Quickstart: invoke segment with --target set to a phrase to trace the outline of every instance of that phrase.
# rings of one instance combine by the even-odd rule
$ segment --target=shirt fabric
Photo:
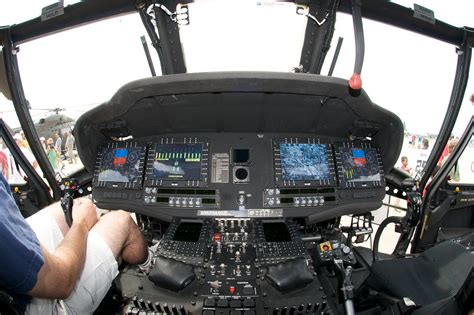
[[[72,151],[74,147],[75,141],[75,139],[73,135],[71,134],[70,136],[69,134],[66,140],[66,146],[68,151]]]
[[[56,150],[60,153],[61,152],[62,140],[60,137],[58,137],[55,142],[55,146],[54,144]]]
[[[47,152],[48,158],[53,169],[53,170],[57,170],[58,168],[58,154],[56,150],[54,149],[49,149]]]
[[[20,311],[23,311],[31,298],[27,294],[36,284],[39,271],[44,263],[44,259],[41,253],[41,248],[37,236],[22,216],[10,192],[9,185],[3,176],[0,174],[0,252],[2,256],[0,267],[0,287],[5,290],[17,299],[19,305]]]

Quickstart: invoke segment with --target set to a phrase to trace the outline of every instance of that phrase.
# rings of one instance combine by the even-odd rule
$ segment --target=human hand
[[[79,198],[74,200],[72,215],[73,217],[73,223],[81,223],[85,224],[89,231],[98,221],[97,216],[96,207],[90,199],[86,198]]]

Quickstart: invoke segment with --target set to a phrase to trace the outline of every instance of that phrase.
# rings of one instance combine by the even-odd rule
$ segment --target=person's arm
[[[74,222],[64,239],[54,252],[49,252],[43,245],[41,247],[44,263],[39,272],[37,281],[34,287],[28,294],[35,297],[64,299],[68,297],[74,288],[76,283],[79,278],[84,265],[86,253],[88,232],[94,225],[97,221],[97,217],[95,207],[90,200],[82,199],[75,202],[73,214]]]

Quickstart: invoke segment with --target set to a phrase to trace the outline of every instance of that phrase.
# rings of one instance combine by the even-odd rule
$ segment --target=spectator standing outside
[[[449,174],[449,180],[457,182],[461,181],[460,180],[460,175],[459,168],[457,160],[454,166],[450,171]],[[441,164],[444,164],[449,157],[451,155],[458,143],[458,139],[453,139],[448,142],[448,153],[444,158]]]
[[[400,167],[401,170],[407,173],[411,176],[413,176],[413,168],[409,166],[408,165],[408,157],[402,155],[401,160],[402,165]]]
[[[20,133],[16,133],[13,137],[16,143],[21,150],[22,152],[33,167],[36,170],[38,168],[38,164],[35,157],[34,156],[30,151],[28,148],[28,146],[24,146],[24,140]]]
[[[59,153],[56,150],[54,146],[54,143],[52,138],[49,138],[47,142],[47,153],[48,159],[52,167],[55,172],[58,170],[58,163],[60,159]]]
[[[55,136],[55,141],[54,146],[57,152],[60,154],[62,153],[62,139],[59,133],[55,133],[54,138]]]
[[[54,136],[55,139],[54,146],[55,149],[58,154],[59,159],[58,160],[59,166],[60,164],[63,168],[64,166],[64,165],[61,159],[62,151],[62,139],[59,133],[55,133]]]
[[[10,176],[8,159],[7,155],[4,151],[0,151],[0,169],[3,176],[7,179],[9,179]]]
[[[75,142],[75,139],[71,131],[69,129],[67,132],[66,144],[65,145],[66,155],[69,160],[70,165],[71,164],[74,163],[75,165],[76,161],[76,158],[73,151]]]
[[[28,141],[27,141],[23,131],[20,131],[21,141],[21,145],[24,149],[25,148],[29,149],[29,146]]]

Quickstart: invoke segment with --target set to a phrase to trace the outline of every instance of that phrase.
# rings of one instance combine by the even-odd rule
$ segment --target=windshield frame
[[[153,43],[162,64],[163,74],[172,73],[181,73],[186,70],[179,38],[179,31],[176,24],[172,22],[158,24],[158,29],[147,27],[145,14],[152,3],[137,1],[135,6],[128,0],[115,0],[111,1],[84,1],[66,7],[63,15],[42,22],[40,17],[16,25],[0,28],[0,36],[5,56],[5,65],[11,75],[7,78],[11,90],[16,90],[13,102],[18,113],[22,113],[19,118],[27,139],[32,145],[32,149],[52,188],[55,199],[59,197],[59,189],[45,157],[41,152],[37,134],[28,111],[26,99],[21,83],[21,79],[16,59],[16,49],[20,44],[52,34],[97,21],[138,11],[142,18],[148,33],[158,31],[161,36],[163,32],[171,30],[171,35]],[[372,0],[364,0],[362,4],[362,17],[381,22],[430,37],[457,46],[460,53],[459,61],[449,109],[440,130],[440,135],[450,134],[461,105],[460,99],[464,95],[470,63],[471,50],[474,43],[474,33],[472,29],[455,27],[437,20],[434,25],[413,17],[413,10],[391,2],[383,2]],[[436,161],[438,153],[445,144],[444,137],[438,139],[428,161]],[[341,0],[337,11],[351,14],[351,0]],[[171,54],[171,42],[175,43],[173,47],[179,46],[181,54],[175,55]],[[324,61],[325,54],[317,55],[321,52],[313,51],[312,58],[321,57]],[[303,47],[311,40],[311,36],[305,36]],[[313,23],[308,19],[306,33],[308,33],[308,27],[312,28]],[[426,171],[434,168],[427,164]],[[166,52],[159,54],[164,47]],[[431,174],[425,172],[425,177]]]

